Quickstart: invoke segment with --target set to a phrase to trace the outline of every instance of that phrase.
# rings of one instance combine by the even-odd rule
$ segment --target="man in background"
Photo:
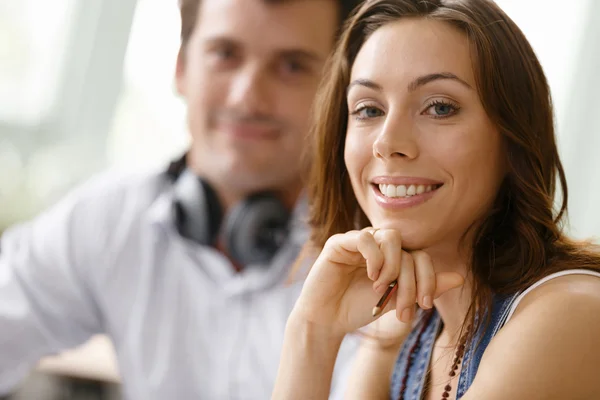
[[[105,175],[91,180],[35,219],[7,230],[0,241],[0,394],[8,392],[20,382],[41,357],[77,346],[96,334],[108,334],[115,347],[126,399],[268,399],[275,379],[285,324],[302,284],[286,285],[290,268],[306,238],[303,216],[301,161],[311,105],[325,64],[341,25],[358,0],[181,0],[182,40],[176,68],[176,87],[187,103],[191,146],[186,155],[165,170],[134,176]],[[338,361],[339,377],[354,348],[350,340]],[[343,393],[343,382],[338,378],[333,384],[333,396]]]

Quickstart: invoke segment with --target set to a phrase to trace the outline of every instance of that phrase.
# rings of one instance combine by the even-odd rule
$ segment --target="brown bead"
[[[449,376],[453,377],[456,376],[456,373],[453,369],[449,374]]]
[[[452,388],[449,384],[447,385],[446,385],[444,389],[446,392],[450,392],[452,389]]]
[[[442,396],[444,398],[448,398],[449,397],[449,393],[445,392],[444,392]]]
[[[457,365],[453,367],[454,372],[455,371],[458,370],[459,366]]]

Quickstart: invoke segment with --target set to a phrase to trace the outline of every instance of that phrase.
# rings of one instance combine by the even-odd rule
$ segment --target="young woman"
[[[600,369],[600,256],[592,245],[572,241],[560,230],[567,203],[567,187],[556,145],[550,94],[542,68],[521,30],[490,0],[374,0],[366,2],[348,22],[317,103],[311,182],[311,249],[319,253],[288,323],[274,399],[327,399],[332,369],[341,339],[347,334],[378,323],[380,329],[395,333],[384,342],[368,329],[348,391],[349,399],[600,399],[600,387],[596,384]],[[395,284],[380,321],[372,310],[391,284]],[[554,205],[558,182],[561,191],[557,209]]]

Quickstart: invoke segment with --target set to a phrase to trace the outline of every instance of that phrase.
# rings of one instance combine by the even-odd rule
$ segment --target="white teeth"
[[[396,197],[405,197],[407,194],[407,189],[405,185],[399,185],[397,186],[396,187]]]
[[[396,195],[396,189],[394,185],[387,185],[386,190],[386,191],[381,193],[385,194],[388,197],[395,197]]]
[[[429,192],[435,189],[435,185],[399,185],[379,184],[379,189],[382,194],[387,197],[409,197]]]

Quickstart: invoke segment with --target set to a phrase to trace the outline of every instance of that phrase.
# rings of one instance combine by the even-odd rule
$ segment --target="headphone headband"
[[[186,166],[187,153],[172,162],[165,173],[174,183],[173,215],[178,232],[183,236],[201,245],[215,246],[217,239],[221,239],[227,254],[239,265],[260,264],[269,264],[272,258],[289,236],[289,224],[291,216],[288,210],[274,194],[269,192],[257,193],[247,197],[225,215],[216,193],[209,183],[192,173]]]

